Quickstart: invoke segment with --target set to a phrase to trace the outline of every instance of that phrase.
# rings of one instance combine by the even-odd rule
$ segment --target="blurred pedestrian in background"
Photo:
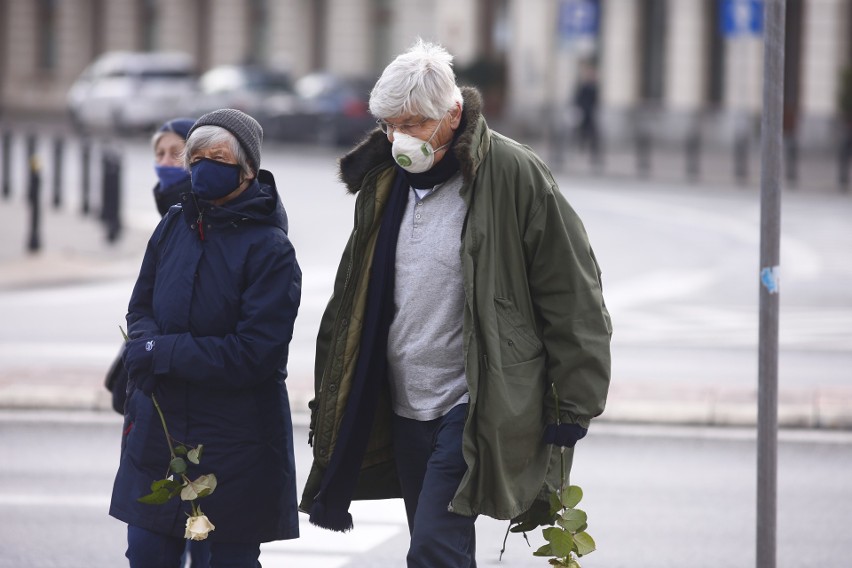
[[[586,61],[580,64],[579,74],[573,102],[579,114],[579,120],[576,128],[578,145],[582,149],[588,149],[593,162],[597,162],[600,157],[599,134],[597,124],[597,111],[599,99],[597,73],[595,66],[592,62]]]
[[[840,81],[839,102],[840,116],[841,124],[839,158],[839,173],[838,180],[842,190],[847,191],[849,190],[850,167],[852,167],[852,68],[847,68],[842,72]]]
[[[192,118],[177,118],[165,122],[153,136],[152,141],[155,159],[155,170],[158,180],[153,192],[157,208],[161,216],[165,216],[171,206],[180,203],[180,195],[191,192],[190,174],[184,165],[183,158],[184,148],[188,134],[196,119]]]
[[[151,396],[157,399],[172,437],[189,446],[205,445],[200,465],[190,464],[186,474],[193,480],[201,473],[215,475],[220,485],[203,501],[203,510],[216,529],[209,533],[211,567],[257,567],[261,542],[298,537],[292,422],[286,385],[288,350],[301,295],[301,274],[288,233],[287,218],[271,172],[260,170],[262,129],[252,117],[231,108],[202,115],[190,130],[185,151],[185,166],[191,171],[191,194],[181,197],[181,206],[170,209],[151,236],[129,304],[127,318],[129,339],[123,359],[130,379],[121,458],[113,489],[110,514],[128,524],[128,556],[131,568],[178,567],[183,550],[188,504],[176,498],[158,506],[137,502],[169,468],[170,451]]]
[[[528,148],[489,129],[482,114],[480,92],[456,86],[451,55],[441,47],[420,41],[386,68],[370,94],[370,109],[381,127],[340,161],[340,177],[355,196],[355,226],[338,270],[333,295],[321,322],[317,344],[315,399],[310,403],[314,461],[300,504],[316,525],[343,532],[354,526],[348,509],[353,499],[404,498],[411,538],[408,566],[475,567],[475,519],[480,514],[507,520],[523,514],[561,484],[559,446],[565,447],[565,465],[570,468],[574,443],[585,435],[591,419],[603,411],[610,377],[610,320],[602,298],[600,272],[581,221],[563,197],[546,165]],[[552,388],[558,392],[558,411]]]
[[[192,118],[175,118],[164,123],[152,137],[152,146],[154,154],[154,168],[158,181],[153,190],[156,206],[161,216],[165,216],[171,206],[180,203],[180,195],[191,192],[190,174],[183,164],[183,154],[187,136],[196,119]],[[127,377],[122,358],[124,346],[123,344],[118,356],[108,370],[105,381],[106,388],[112,393],[112,408],[120,414],[124,414],[126,397]],[[193,548],[206,547],[206,543],[201,543]],[[205,566],[199,562],[193,566]]]

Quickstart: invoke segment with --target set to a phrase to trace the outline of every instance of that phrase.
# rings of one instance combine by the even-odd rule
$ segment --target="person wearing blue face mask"
[[[180,202],[180,196],[191,191],[190,175],[183,162],[183,154],[186,141],[189,132],[196,120],[192,118],[175,118],[164,123],[152,137],[152,145],[154,150],[155,170],[158,180],[153,192],[157,208],[161,216],[165,215],[170,207]]]
[[[190,172],[184,167],[183,156],[187,135],[197,119],[180,117],[169,120],[162,124],[152,137],[151,142],[154,153],[154,170],[158,180],[153,189],[153,194],[158,211],[164,217],[171,206],[180,203],[181,195],[191,192]],[[113,409],[120,414],[124,414],[128,382],[127,372],[123,364],[123,356],[124,344],[122,348],[107,374],[106,387],[112,394]],[[205,541],[188,541],[185,548],[185,558],[190,557],[193,568],[207,568],[209,564],[209,543]]]
[[[189,446],[205,445],[200,464],[189,463],[186,475],[193,480],[201,474],[214,474],[219,483],[214,492],[202,499],[203,512],[214,527],[203,542],[210,543],[210,567],[259,567],[260,543],[299,537],[292,424],[286,384],[288,352],[301,295],[301,274],[288,233],[288,221],[272,173],[260,169],[262,129],[254,119],[238,110],[223,109],[201,116],[188,132],[183,166],[191,172],[191,190],[169,211],[152,234],[128,308],[124,365],[130,378],[120,462],[112,493],[110,515],[128,524],[126,555],[132,568],[178,568],[188,530],[189,503],[176,498],[155,506],[138,502],[169,467],[170,452],[154,403],[155,397],[172,437]]]

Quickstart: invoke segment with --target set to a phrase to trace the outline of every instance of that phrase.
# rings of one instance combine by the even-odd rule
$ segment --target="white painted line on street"
[[[318,553],[327,552],[353,554],[357,554],[366,552],[401,533],[403,530],[407,531],[404,525],[394,524],[371,524],[361,523],[352,531],[345,533],[331,531],[311,525],[307,520],[300,520],[300,537],[294,540],[273,542],[262,545],[262,550],[287,553],[300,552],[309,552]]]
[[[691,272],[667,270],[648,273],[631,279],[607,283],[605,293],[607,307],[612,311],[616,311],[651,302],[691,296],[705,289],[710,288],[721,275],[714,271],[695,271]]]
[[[18,493],[14,494],[0,493],[0,506],[44,506],[53,508],[60,507],[69,507],[76,508],[81,507],[108,508],[110,503],[110,494],[73,495],[63,494],[34,494]]]
[[[752,441],[756,439],[756,428],[748,428],[708,426],[649,425],[645,424],[622,424],[603,422],[594,422],[589,431],[589,437],[602,436],[611,436],[645,438],[662,438],[699,439],[723,441]],[[852,431],[842,430],[814,429],[779,429],[778,434],[778,440],[783,443],[839,444],[844,445],[852,444]]]
[[[53,361],[60,361],[64,363],[77,363],[83,361],[101,362],[105,361],[110,362],[118,353],[121,344],[118,340],[110,343],[72,342],[15,342],[5,341],[0,344],[0,361],[34,360],[39,363],[47,363]]]
[[[340,568],[349,563],[351,559],[349,556],[308,554],[294,553],[283,554],[277,551],[270,551],[266,549],[265,545],[261,545],[261,555],[259,559],[264,568],[292,568],[295,566],[309,566],[313,568]]]

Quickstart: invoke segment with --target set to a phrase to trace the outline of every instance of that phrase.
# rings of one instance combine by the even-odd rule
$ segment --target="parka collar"
[[[462,123],[464,129],[451,148],[458,159],[465,183],[469,183],[473,178],[482,158],[487,152],[490,146],[490,133],[482,115],[482,99],[479,91],[472,87],[461,88],[463,100]],[[339,160],[339,179],[343,182],[350,193],[354,194],[359,191],[366,175],[376,167],[384,164],[388,167],[394,167],[391,151],[392,144],[378,127],[353,149]]]

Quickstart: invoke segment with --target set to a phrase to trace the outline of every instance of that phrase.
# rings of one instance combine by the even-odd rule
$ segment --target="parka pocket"
[[[546,461],[541,442],[544,425],[545,369],[545,356],[541,354],[529,361],[504,367],[487,378],[480,387],[480,408],[489,408],[488,412],[480,412],[479,422],[481,435],[488,438],[490,447],[499,448],[499,461],[502,472],[508,479],[521,480],[527,475],[539,475]]]
[[[518,311],[511,300],[498,297],[494,299],[500,344],[501,367],[507,367],[532,360],[541,354],[543,350],[543,344]]]

